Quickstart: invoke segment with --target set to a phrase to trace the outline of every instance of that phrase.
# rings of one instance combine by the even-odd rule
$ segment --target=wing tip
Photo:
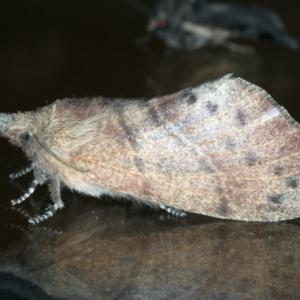
[[[290,114],[283,106],[279,105],[277,101],[265,90],[259,86],[249,82],[245,80],[240,77],[236,77],[231,73],[229,73],[221,78],[222,83],[224,82],[228,84],[240,85],[244,88],[252,91],[261,97],[262,97],[272,104],[272,106],[279,110],[280,114],[283,115],[288,122],[300,130],[300,125]]]

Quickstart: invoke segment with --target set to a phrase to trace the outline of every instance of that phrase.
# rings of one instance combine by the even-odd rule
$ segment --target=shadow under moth
[[[11,178],[19,177],[33,170],[34,178],[27,192],[19,198],[12,201],[13,205],[20,203],[31,195],[37,186],[48,182],[53,203],[44,213],[33,217],[29,221],[35,224],[52,216],[56,211],[64,206],[60,193],[62,186],[96,197],[106,194],[137,200],[157,208],[162,208],[175,215],[184,216],[184,211],[198,213],[221,218],[250,221],[276,221],[300,217],[300,198],[299,173],[300,139],[299,124],[262,89],[241,79],[227,75],[222,78],[194,88],[185,89],[173,94],[146,100],[107,99],[103,97],[59,100],[34,112],[10,114],[0,113],[0,128],[1,136],[8,138],[11,143],[22,148],[31,162],[29,166],[11,175]]]

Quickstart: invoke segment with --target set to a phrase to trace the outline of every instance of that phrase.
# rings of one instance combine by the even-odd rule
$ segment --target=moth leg
[[[186,216],[186,213],[184,211],[175,209],[175,208],[168,206],[166,206],[162,204],[160,204],[160,208],[166,211],[171,214],[181,218]]]
[[[30,163],[19,170],[15,172],[14,172],[9,175],[10,179],[14,179],[22,176],[32,171],[34,167],[33,163]]]
[[[18,212],[20,214],[26,218],[26,219],[30,219],[30,215],[26,212],[20,208],[18,207],[13,206],[11,209],[14,211]]]
[[[11,204],[14,205],[19,204],[28,198],[35,190],[38,184],[42,184],[41,185],[45,182],[46,178],[45,175],[41,172],[36,171],[35,174],[35,178],[31,183],[27,191],[21,196],[17,199],[13,200],[11,200]]]
[[[59,176],[55,174],[52,178],[49,186],[51,194],[51,197],[54,203],[53,205],[48,205],[48,206],[44,214],[38,215],[29,219],[29,223],[35,225],[53,216],[57,210],[63,208],[64,204],[62,200],[61,201],[60,183]]]
[[[11,228],[19,230],[23,235],[27,236],[30,240],[34,241],[34,237],[33,236],[28,230],[26,230],[20,226],[15,224],[11,224],[10,226]]]
[[[11,204],[14,205],[19,204],[25,200],[35,191],[36,187],[39,183],[35,178],[31,183],[27,191],[21,196],[17,199],[13,200],[11,200]]]

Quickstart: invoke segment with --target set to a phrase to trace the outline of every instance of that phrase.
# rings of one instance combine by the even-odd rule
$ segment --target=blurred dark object
[[[210,3],[200,0],[159,0],[154,9],[148,25],[148,31],[161,39],[171,47],[178,49],[184,49],[191,50],[201,48],[210,43],[218,45],[222,45],[232,50],[243,50],[241,46],[228,42],[228,39],[241,37],[245,37],[269,42],[294,50],[298,49],[298,41],[288,34],[282,22],[277,14],[268,9],[255,6],[226,3]]]
[[[300,278],[299,267],[300,228],[291,224],[279,223],[249,223],[229,222],[207,223],[191,226],[186,222],[166,223],[159,214],[145,215],[143,219],[138,217],[136,212],[129,216],[124,214],[124,206],[111,205],[106,207],[100,206],[98,202],[73,201],[68,214],[59,213],[55,216],[53,225],[63,224],[63,231],[55,233],[56,227],[52,231],[36,227],[19,242],[12,245],[0,254],[0,270],[29,282],[39,288],[50,296],[71,299],[182,299],[299,299],[300,293],[298,286]],[[6,287],[15,290],[24,287],[24,283],[20,283],[11,276],[6,276]]]

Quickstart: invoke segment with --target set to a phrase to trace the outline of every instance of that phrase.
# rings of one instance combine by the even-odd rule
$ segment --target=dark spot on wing
[[[268,200],[272,202],[277,204],[281,204],[283,200],[284,195],[282,194],[273,194],[275,195],[268,196]]]
[[[233,140],[229,138],[229,140],[228,138],[225,142],[225,149],[229,150],[233,150],[235,147],[236,146]]]
[[[221,197],[220,200],[220,204],[217,208],[216,213],[220,215],[221,216],[226,217],[230,213],[230,209],[228,205],[228,201],[225,197]]]
[[[189,105],[194,104],[197,100],[197,98],[195,94],[192,94],[188,97],[187,102]]]
[[[203,171],[207,173],[214,173],[215,171],[209,164],[205,159],[199,159],[198,161],[198,165],[197,169],[198,172],[202,171],[203,173]]]
[[[164,158],[160,160],[159,164],[160,172],[165,173],[169,172],[170,168],[170,164],[167,158]]]
[[[288,177],[287,179],[286,177],[286,182],[287,186],[292,188],[294,189],[298,187],[299,185],[299,180],[297,178],[293,177]]]
[[[148,112],[151,120],[156,126],[160,126],[161,123],[160,120],[159,116],[155,108],[153,107],[149,109]]]
[[[254,166],[256,164],[257,160],[256,156],[254,152],[247,152],[245,155],[245,159],[246,163],[249,167]]]
[[[190,105],[194,104],[197,100],[197,97],[195,93],[194,92],[193,88],[189,88],[184,90],[179,94],[179,100],[183,100],[186,101],[187,104]]]
[[[237,111],[236,116],[237,124],[241,126],[245,126],[247,124],[246,117],[245,113],[240,109],[238,110]]]
[[[118,122],[120,126],[125,134],[124,134],[123,138],[128,140],[134,149],[137,145],[137,143],[135,140],[135,134],[133,128],[130,128],[130,127],[127,123],[124,117],[124,107],[123,103],[118,102],[114,102],[113,101],[112,106],[115,110],[118,117]]]
[[[276,166],[275,169],[274,174],[277,176],[281,176],[283,173],[284,168],[280,166]]]
[[[134,162],[137,169],[140,173],[144,173],[144,166],[141,158],[139,158],[136,156],[134,156]]]
[[[124,119],[120,114],[119,116],[119,124],[122,128],[126,135],[126,137],[134,149],[135,148],[137,147],[137,144],[134,138],[134,134],[132,129],[129,127]]]
[[[219,206],[218,205],[217,212],[218,214],[222,216],[227,216],[227,215],[229,211],[227,206],[222,204]]]
[[[208,110],[211,115],[213,115],[217,112],[218,108],[218,105],[216,104],[214,104],[210,101],[208,101],[205,106],[207,110]]]

